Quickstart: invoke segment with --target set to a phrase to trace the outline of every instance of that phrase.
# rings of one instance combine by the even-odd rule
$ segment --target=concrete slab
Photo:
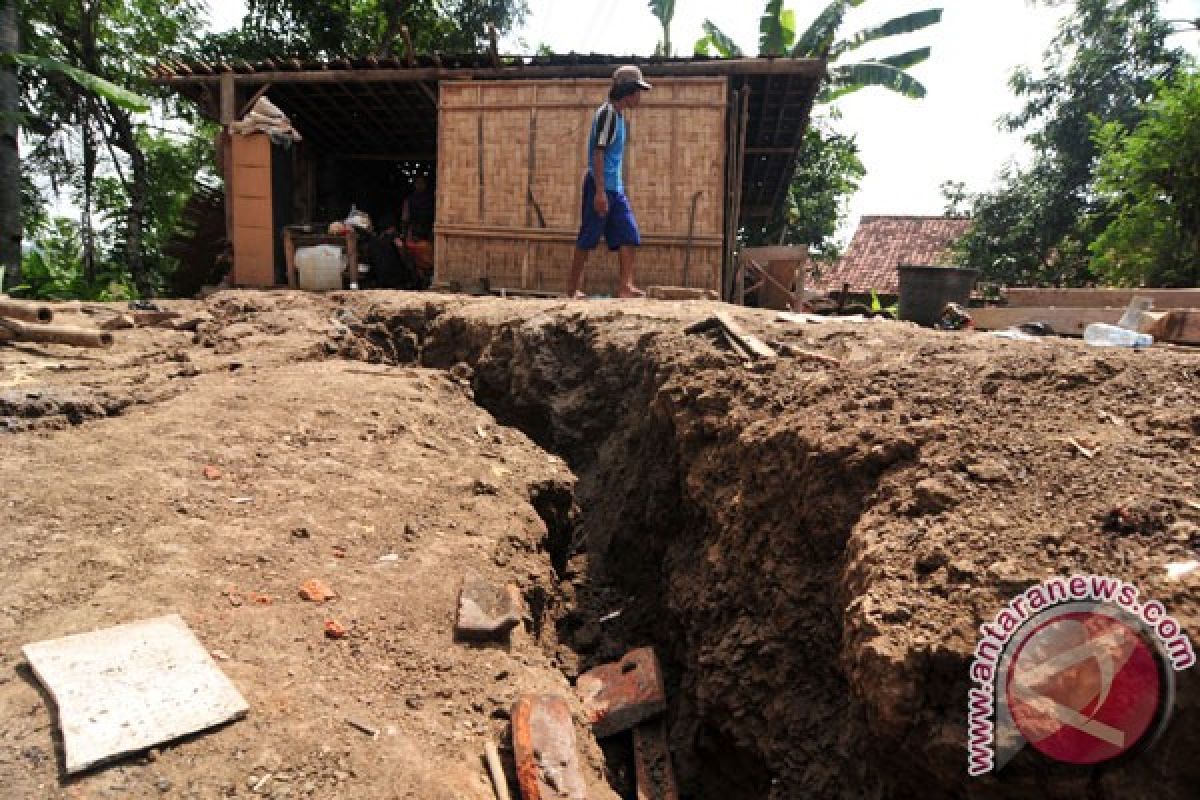
[[[137,752],[245,716],[249,706],[179,615],[172,615],[26,645],[22,650],[37,677],[55,700],[64,743],[66,773],[73,774],[127,754]]]

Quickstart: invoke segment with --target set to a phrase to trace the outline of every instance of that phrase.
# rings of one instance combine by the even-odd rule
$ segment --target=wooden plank
[[[363,82],[386,83],[456,80],[539,79],[566,78],[596,78],[611,79],[614,64],[575,65],[466,68],[367,69],[353,70],[268,71],[232,74],[237,85],[258,85],[265,82],[282,83],[350,83]],[[783,75],[806,76],[815,79],[824,78],[825,62],[817,59],[765,58],[761,59],[727,59],[691,62],[665,62],[661,64],[642,64],[642,71],[648,77]],[[218,84],[220,76],[175,75],[151,79],[151,83],[158,85],[197,85]]]
[[[1126,308],[1134,296],[1153,298],[1155,310],[1172,309],[1200,309],[1200,288],[1182,289],[1057,289],[1013,288],[1005,292],[1010,307],[1109,308]]]
[[[1142,331],[1153,335],[1156,341],[1161,341],[1175,344],[1200,345],[1200,310],[1172,310],[1174,311],[1151,313],[1154,319],[1142,327]]]
[[[978,330],[1002,330],[1022,324],[1038,322],[1047,323],[1056,334],[1081,336],[1087,325],[1094,323],[1117,324],[1125,309],[1051,308],[1013,308],[974,308],[968,310]]]

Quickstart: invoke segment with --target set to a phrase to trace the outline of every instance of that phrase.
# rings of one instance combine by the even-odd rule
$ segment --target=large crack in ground
[[[132,399],[133,407],[97,405],[104,418],[43,415],[7,441],[38,469],[3,461],[15,486],[19,588],[6,596],[24,641],[46,634],[44,615],[98,590],[111,596],[60,630],[97,625],[111,602],[135,614],[119,571],[187,556],[193,574],[234,576],[281,598],[270,610],[238,608],[235,618],[205,580],[175,579],[167,568],[137,590],[203,611],[199,633],[233,655],[228,665],[260,693],[261,728],[236,728],[234,736],[286,731],[298,763],[334,738],[314,705],[294,714],[274,705],[275,677],[250,642],[272,641],[322,680],[341,664],[340,686],[417,732],[398,760],[343,741],[370,786],[386,785],[393,768],[420,797],[482,796],[474,753],[457,747],[465,729],[502,738],[511,691],[569,691],[564,679],[647,643],[656,647],[667,673],[671,750],[687,800],[719,798],[1192,798],[1200,778],[1200,689],[1192,671],[1178,676],[1175,720],[1156,748],[1121,762],[1080,769],[1053,764],[1029,748],[999,775],[971,781],[966,776],[966,697],[978,626],[1024,588],[1051,575],[1118,575],[1162,602],[1188,631],[1200,628],[1198,578],[1169,579],[1165,566],[1194,559],[1200,544],[1200,361],[1183,351],[1099,352],[1068,341],[1005,342],[978,334],[937,334],[890,323],[808,325],[714,304],[522,301],[385,293],[333,295],[227,292],[210,300],[197,334],[130,330],[110,357],[73,364],[70,354],[7,352],[5,379],[27,401],[43,388]],[[452,603],[446,564],[470,563],[523,588],[534,622],[512,653],[441,647]],[[367,650],[353,663],[298,636],[307,609],[285,598],[332,534],[352,550],[346,606],[359,608]],[[685,327],[721,308],[761,336],[839,359],[839,365],[791,358],[750,366]],[[199,774],[228,756],[222,736],[202,740],[178,778],[214,786],[230,777]],[[628,796],[628,752],[606,742],[609,784]],[[316,504],[327,533],[295,540],[291,516]],[[90,549],[114,551],[93,563],[71,557],[76,526]],[[220,463],[231,486],[197,477],[204,463]],[[593,741],[580,742],[592,778],[602,761]],[[435,369],[375,368],[329,360],[336,358]],[[99,520],[76,497],[84,491],[98,494]],[[54,576],[80,568],[92,588]],[[138,445],[114,459],[107,438]],[[9,709],[28,699],[9,685]],[[325,771],[295,768],[323,786]],[[376,686],[381,669],[402,671]],[[253,506],[230,503],[263,492]],[[48,421],[65,432],[34,432]]]
[[[800,344],[843,356],[852,369],[773,363],[751,366],[682,331],[697,309],[652,315],[547,304],[518,312],[464,302],[359,309],[348,336],[328,348],[347,357],[448,369],[470,381],[479,405],[566,460],[577,475],[578,517],[567,517],[567,497],[543,506],[559,588],[531,603],[544,617],[538,632],[569,678],[632,647],[653,644],[663,662],[668,685],[671,746],[685,797],[701,800],[777,800],[802,797],[1079,797],[1146,797],[1150,786],[1186,786],[1187,763],[1160,754],[1122,772],[1059,773],[1026,752],[1002,779],[965,783],[965,698],[973,629],[1011,591],[1057,569],[1113,569],[1109,547],[1088,525],[1083,497],[1103,503],[1095,478],[1081,474],[1073,508],[1040,494],[1037,476],[1016,465],[1038,450],[1053,415],[1036,416],[1037,397],[1013,397],[1012,391],[1133,391],[1110,363],[1047,350],[1035,355],[991,353],[998,365],[985,370],[971,345],[904,341],[908,329],[866,330],[834,325],[817,337],[788,332]],[[1070,526],[1057,566],[1045,557],[1039,525]],[[1161,420],[1164,442],[1189,421],[1183,396]],[[616,789],[627,790],[619,749],[610,748],[610,779]],[[1022,497],[1010,513],[1037,512],[1017,530],[1004,514],[1006,494]],[[994,397],[1014,404],[997,418]]]
[[[557,598],[530,598],[554,628],[549,640],[569,677],[647,643],[657,648],[667,679],[673,752],[685,795],[700,800],[724,800],[878,794],[877,778],[862,768],[863,712],[852,700],[839,666],[840,633],[838,579],[845,566],[845,542],[882,473],[917,453],[913,442],[855,442],[829,447],[792,428],[744,430],[727,415],[746,387],[733,375],[703,391],[676,369],[658,369],[654,334],[632,324],[623,336],[599,346],[593,322],[578,318],[547,318],[482,330],[453,315],[409,314],[371,316],[357,327],[369,360],[409,360],[470,374],[477,401],[501,422],[518,427],[546,449],[564,456],[578,476],[578,519],[567,520],[562,493],[546,503],[534,498],[553,540],[548,548],[561,582]],[[732,359],[702,347],[694,369],[727,373]],[[626,789],[620,746],[609,747],[612,783]]]

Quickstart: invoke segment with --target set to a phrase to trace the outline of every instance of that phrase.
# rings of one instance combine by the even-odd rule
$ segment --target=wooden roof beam
[[[531,65],[491,67],[334,70],[319,71],[238,73],[234,76],[238,84],[283,83],[381,83],[422,82],[444,80],[526,78],[531,79],[560,77],[577,78],[611,78],[612,64],[577,64],[547,66]],[[775,59],[743,59],[650,63],[641,67],[646,75],[662,77],[787,75],[802,76],[817,80],[824,76],[825,62],[820,60],[779,58]],[[155,84],[168,86],[217,80],[216,76],[199,75],[183,76],[177,75],[152,80]]]

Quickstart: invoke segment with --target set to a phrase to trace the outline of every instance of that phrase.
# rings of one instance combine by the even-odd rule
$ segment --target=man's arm
[[[605,181],[605,150],[597,147],[593,154],[593,173],[596,186],[596,194],[594,205],[597,215],[606,216],[608,212],[608,205]]]

